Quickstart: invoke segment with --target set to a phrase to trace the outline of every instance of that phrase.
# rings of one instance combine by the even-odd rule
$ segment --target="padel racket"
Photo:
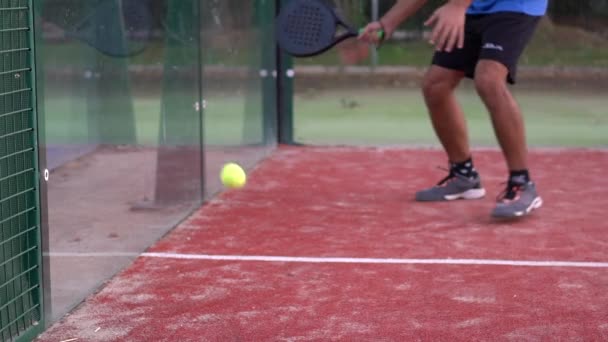
[[[336,8],[326,0],[292,0],[282,7],[276,21],[277,41],[282,50],[295,57],[308,57],[321,54],[348,38],[358,37],[362,30],[358,30],[344,20]],[[384,33],[380,31],[378,37],[382,40]]]

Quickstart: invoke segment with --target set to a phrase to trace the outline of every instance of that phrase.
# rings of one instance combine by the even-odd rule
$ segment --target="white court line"
[[[479,259],[411,259],[389,258],[354,258],[332,257],[299,257],[277,256],[255,256],[233,255],[180,254],[170,253],[143,253],[141,257],[169,259],[201,260],[220,261],[235,261],[268,262],[305,263],[325,263],[348,264],[416,264],[439,265],[512,266],[537,267],[559,267],[582,268],[608,268],[608,262],[584,262],[562,261],[534,261]]]
[[[67,252],[53,252],[49,254],[44,254],[53,257],[77,257],[86,258],[95,257],[99,258],[124,257],[135,257],[192,260],[219,261],[273,262],[276,263],[316,263],[339,264],[407,264],[438,265],[459,265],[482,266],[508,266],[531,267],[555,267],[578,268],[608,268],[608,262],[585,262],[544,260],[546,261],[520,260],[480,259],[420,259],[398,258],[361,258],[339,257],[304,257],[272,256],[222,255],[192,254],[164,253],[153,253],[105,252],[91,252],[87,253]]]

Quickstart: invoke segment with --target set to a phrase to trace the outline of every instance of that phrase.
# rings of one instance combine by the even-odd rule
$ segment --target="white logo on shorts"
[[[483,49],[491,49],[496,50],[503,51],[503,47],[499,45],[497,45],[493,43],[486,43],[483,47]]]

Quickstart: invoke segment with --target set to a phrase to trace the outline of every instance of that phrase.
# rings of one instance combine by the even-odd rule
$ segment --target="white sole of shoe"
[[[532,202],[526,209],[522,211],[514,212],[510,215],[492,215],[495,217],[500,219],[501,218],[507,219],[512,218],[517,218],[522,217],[529,214],[534,210],[539,208],[543,205],[543,201],[541,197],[536,197]]]
[[[534,210],[539,208],[543,205],[543,201],[541,197],[536,197],[532,202],[526,209],[525,211],[516,212],[515,215],[515,216],[520,217],[525,215],[528,214]]]
[[[486,192],[486,190],[482,188],[480,189],[471,189],[461,193],[457,194],[449,195],[445,195],[444,198],[445,200],[449,201],[461,199],[471,200],[474,199],[479,199],[485,196]]]

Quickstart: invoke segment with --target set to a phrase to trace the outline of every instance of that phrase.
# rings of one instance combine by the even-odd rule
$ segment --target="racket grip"
[[[383,30],[379,30],[377,33],[378,38],[381,42],[384,39],[385,35],[384,31]],[[366,30],[364,28],[360,28],[358,32],[359,36],[360,35]]]

